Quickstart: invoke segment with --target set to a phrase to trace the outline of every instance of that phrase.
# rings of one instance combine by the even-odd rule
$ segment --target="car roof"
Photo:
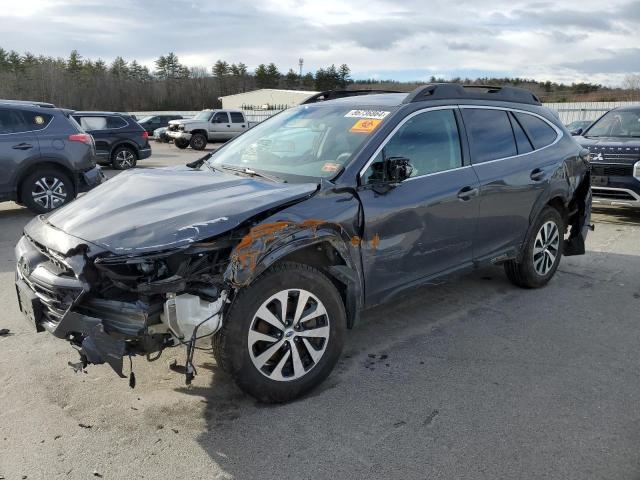
[[[73,115],[94,116],[118,116],[131,117],[131,115],[127,113],[119,112],[94,111],[75,111],[74,110]]]
[[[400,106],[405,98],[407,97],[408,93],[388,93],[384,94],[359,95],[323,101],[308,105],[322,105],[326,104],[333,105],[345,105],[360,106],[364,105],[371,106]]]

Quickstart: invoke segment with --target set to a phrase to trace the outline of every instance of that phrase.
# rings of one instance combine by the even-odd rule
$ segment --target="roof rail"
[[[417,88],[404,99],[403,103],[410,103],[431,100],[453,99],[470,100],[490,100],[521,103],[535,105],[541,105],[539,98],[531,92],[525,89],[507,86],[487,86],[465,85],[450,83],[437,83],[423,86]]]
[[[0,99],[0,103],[5,103],[19,105],[31,106],[35,106],[45,108],[55,108],[55,105],[51,103],[34,101],[12,100],[10,100]]]
[[[390,93],[402,93],[402,92],[390,90],[362,89],[360,90],[330,90],[318,93],[308,98],[303,102],[301,104],[303,105],[341,98],[356,96]]]

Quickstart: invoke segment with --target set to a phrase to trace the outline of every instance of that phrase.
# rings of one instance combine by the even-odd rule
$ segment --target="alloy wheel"
[[[120,168],[124,169],[133,167],[135,163],[135,155],[130,151],[125,149],[117,152],[116,157],[116,162]]]
[[[263,302],[254,315],[248,333],[248,344],[249,354],[256,369],[270,379],[278,381],[290,381],[300,379],[319,363],[325,352],[329,340],[330,326],[327,310],[321,301],[312,293],[302,289],[286,289],[273,295]]]
[[[558,255],[560,238],[558,227],[556,223],[552,221],[546,221],[541,227],[536,236],[533,248],[533,262],[536,273],[541,276],[546,275],[552,268]]]
[[[67,200],[68,193],[64,182],[59,178],[52,176],[46,176],[37,180],[33,185],[31,195],[34,202],[35,202],[46,210],[52,210],[64,204]]]

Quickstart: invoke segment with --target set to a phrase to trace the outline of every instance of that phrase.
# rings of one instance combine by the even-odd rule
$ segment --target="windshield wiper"
[[[275,182],[287,182],[281,178],[267,174],[256,171],[247,167],[239,167],[223,164],[219,165],[224,169],[252,176],[257,176]]]
[[[192,162],[186,164],[187,167],[194,169],[200,168],[206,162],[211,158],[214,152],[211,152]]]

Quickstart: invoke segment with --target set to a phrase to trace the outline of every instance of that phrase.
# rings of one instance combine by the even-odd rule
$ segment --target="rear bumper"
[[[80,193],[88,191],[104,182],[106,178],[100,166],[96,165],[95,167],[78,175],[77,182],[77,192]]]
[[[149,148],[139,149],[138,154],[138,158],[139,160],[149,158],[152,154],[152,150],[150,146]]]

